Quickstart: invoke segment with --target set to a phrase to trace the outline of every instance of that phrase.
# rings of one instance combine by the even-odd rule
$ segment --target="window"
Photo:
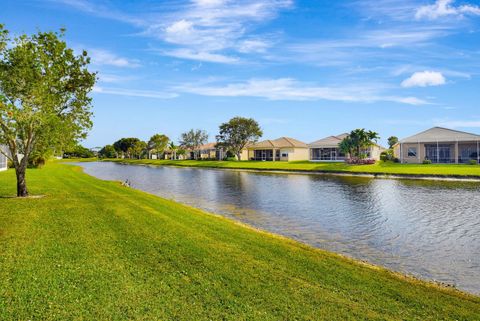
[[[408,157],[417,157],[417,148],[413,147],[409,147],[411,148],[408,148]]]
[[[288,153],[283,153],[282,152],[281,157],[284,158],[288,157]]]

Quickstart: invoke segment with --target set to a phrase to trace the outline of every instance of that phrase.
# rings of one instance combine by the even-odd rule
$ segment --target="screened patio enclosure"
[[[275,153],[275,160],[273,157],[274,153],[272,149],[265,149],[263,150],[254,150],[253,160],[260,161],[276,161],[280,160],[280,150],[276,150]]]
[[[344,161],[345,159],[345,154],[342,152],[337,148],[311,148],[310,150],[311,156],[310,154],[310,159],[314,161]]]
[[[472,160],[479,161],[478,147],[476,145],[468,144],[464,144],[458,143],[458,159],[456,156],[456,148],[455,144],[425,144],[425,159],[431,160],[433,164],[434,163],[468,163]]]

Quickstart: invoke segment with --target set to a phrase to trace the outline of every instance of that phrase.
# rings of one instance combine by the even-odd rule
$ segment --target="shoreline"
[[[345,171],[297,169],[282,169],[260,168],[226,167],[203,165],[175,164],[167,163],[161,164],[141,162],[141,160],[137,161],[114,160],[110,159],[103,160],[98,159],[99,162],[109,162],[118,163],[126,165],[157,166],[156,167],[164,166],[193,168],[204,169],[229,170],[235,171],[280,174],[295,174],[318,175],[332,176],[355,177],[360,177],[380,179],[399,179],[422,180],[464,182],[480,182],[480,176],[474,175],[454,175],[432,174],[409,174],[397,173],[375,172],[357,172]]]

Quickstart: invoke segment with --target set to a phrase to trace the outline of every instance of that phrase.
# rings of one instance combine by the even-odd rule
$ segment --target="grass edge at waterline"
[[[380,162],[370,165],[350,165],[343,162],[317,162],[303,161],[285,162],[279,161],[275,162],[249,161],[219,161],[197,160],[161,160],[139,159],[101,159],[101,161],[108,161],[129,164],[188,167],[249,170],[264,171],[275,171],[316,173],[356,175],[391,176],[419,178],[448,178],[471,179],[480,179],[480,165],[448,164],[404,164],[389,162]],[[95,159],[89,159],[85,161],[95,161]],[[74,161],[83,161],[80,158]]]

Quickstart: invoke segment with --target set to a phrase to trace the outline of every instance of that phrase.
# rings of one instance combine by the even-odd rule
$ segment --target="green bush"
[[[42,168],[46,163],[46,159],[42,156],[32,156],[28,161],[28,165],[26,165],[30,168]]]
[[[383,151],[380,155],[380,160],[384,162],[388,161],[389,160],[390,160],[389,154],[388,153],[384,151],[384,153]]]
[[[235,157],[226,157],[225,160],[228,161],[235,161],[238,159]]]
[[[478,164],[477,160],[471,159],[469,162],[470,165],[477,165]]]
[[[423,164],[432,164],[432,161],[428,159],[425,159],[423,162]]]

